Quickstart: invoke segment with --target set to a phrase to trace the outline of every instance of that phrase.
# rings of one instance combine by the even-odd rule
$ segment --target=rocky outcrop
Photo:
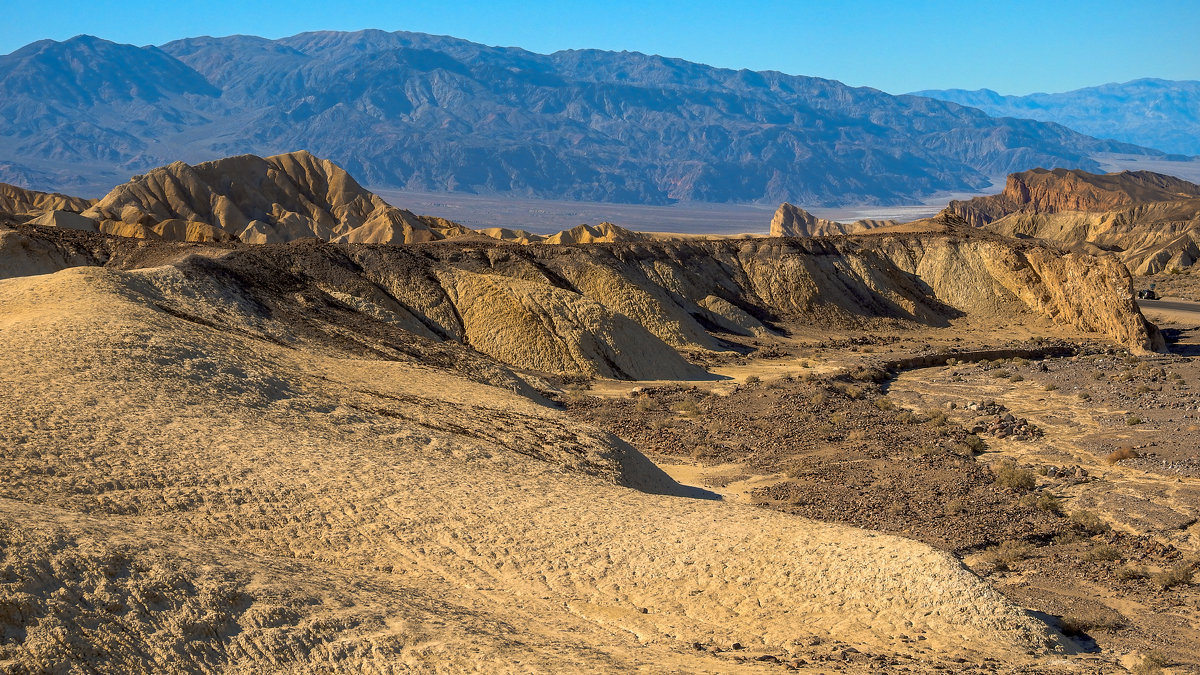
[[[246,154],[191,166],[181,161],[155,169],[119,186],[82,214],[97,221],[102,231],[119,235],[198,241],[216,241],[232,238],[249,243],[278,243],[311,237],[347,243],[408,243],[436,240],[470,231],[443,219],[422,217],[394,207],[359,185],[349,174],[333,163],[301,151],[264,158]]]
[[[1040,238],[1110,252],[1123,262],[1134,274],[1147,275],[1173,269],[1185,269],[1200,259],[1200,199],[1145,204],[1104,212],[1070,212],[1047,214],[1013,213],[986,226],[991,230],[1007,236]]]
[[[962,202],[951,202],[944,213],[960,216],[968,222],[1006,236],[1047,239],[1095,253],[1112,252],[1137,275],[1153,274],[1168,269],[1183,269],[1200,259],[1200,186],[1171,176],[1149,172],[1128,172],[1100,175],[1057,169],[1053,171],[1039,169],[1009,176],[1005,191],[1001,194]]]
[[[1086,212],[1108,211],[1133,205],[1200,197],[1200,186],[1171,176],[1147,171],[1126,171],[1108,174],[1094,174],[1077,170],[1060,169],[1048,170],[1041,168],[1009,175],[1003,193],[987,197],[979,197],[966,201],[951,201],[946,210],[977,226],[985,225],[1013,213],[1047,214],[1077,211]]]
[[[856,233],[882,226],[894,225],[897,221],[885,220],[861,220],[850,223],[845,223],[819,218],[799,207],[785,202],[776,210],[770,225],[770,237],[803,237],[826,236]]]
[[[181,256],[169,241],[153,247],[113,248],[93,253],[95,262],[120,266],[162,265],[165,259],[188,270],[188,278],[209,278],[220,287],[212,297],[245,297],[238,312],[250,312],[272,341],[292,341],[307,333],[312,340],[378,344],[383,351],[412,340],[467,346],[502,363],[530,370],[637,379],[689,379],[705,376],[684,355],[729,350],[725,337],[765,335],[790,327],[868,328],[885,324],[944,326],[961,317],[1005,318],[1034,313],[1075,329],[1101,335],[1139,351],[1161,349],[1162,339],[1134,305],[1130,275],[1116,259],[1013,241],[941,219],[920,232],[889,232],[845,237],[633,242],[612,244],[511,246],[481,240],[405,246],[334,245],[313,243],[218,248],[219,257]],[[224,322],[219,311],[204,321]],[[20,253],[21,246],[12,241],[7,249]],[[196,243],[189,252],[208,251]]]
[[[0,182],[0,211],[17,215],[39,215],[45,212],[54,211],[61,211],[73,213],[80,213],[95,204],[95,200],[80,198],[57,193],[50,193],[31,190]]]
[[[785,202],[778,208],[773,217],[770,226],[770,237],[800,237],[823,236],[834,234],[845,234],[856,229],[854,226],[816,217],[799,207]]]
[[[492,238],[512,243],[529,244],[535,243],[558,244],[608,243],[638,241],[649,239],[648,235],[607,222],[602,222],[596,226],[584,224],[550,235],[539,235],[524,230],[495,227],[478,230],[477,232]]]

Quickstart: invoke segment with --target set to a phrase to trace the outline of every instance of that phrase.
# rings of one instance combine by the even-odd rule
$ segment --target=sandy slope
[[[0,667],[21,672],[87,661],[109,671],[399,670],[408,667],[440,671],[728,670],[736,664],[689,648],[691,642],[747,645],[782,654],[824,637],[881,653],[911,653],[898,635],[924,636],[922,645],[940,654],[1020,660],[1058,644],[1056,637],[948,556],[911,541],[690,496],[629,446],[516,394],[417,365],[324,356],[205,326],[155,309],[154,302],[203,303],[170,267],[131,272],[76,267],[50,275],[0,280],[0,474]],[[221,306],[236,321],[236,304]]]

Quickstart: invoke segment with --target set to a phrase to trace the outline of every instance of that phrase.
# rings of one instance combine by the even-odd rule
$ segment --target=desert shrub
[[[850,375],[854,379],[860,381],[881,382],[887,379],[887,373],[880,368],[872,367],[857,366],[851,370]]]
[[[1035,508],[1042,511],[1056,513],[1061,512],[1062,507],[1061,502],[1058,498],[1053,495],[1046,493],[1040,494],[1027,494],[1022,496],[1018,501],[1019,505],[1029,508]]]
[[[567,403],[574,406],[581,405],[589,398],[585,389],[577,385],[568,385],[565,389],[564,395]]]
[[[1054,391],[1058,389],[1058,385],[1054,383],[1050,383],[1045,385],[1044,390],[1047,391]]]
[[[813,406],[820,406],[824,404],[827,400],[827,395],[823,392],[815,392],[809,399],[809,403]]]
[[[1032,551],[1031,547],[1023,541],[1015,540],[1008,540],[981,556],[981,561],[990,566],[993,570],[1000,571],[1010,570],[1013,564],[1029,556]]]
[[[745,378],[745,385],[753,385],[757,384],[761,382],[761,378],[755,375],[751,375]]]
[[[1016,366],[1023,367],[1030,365],[1027,359],[1020,357],[1013,357],[1009,362]]]
[[[1054,535],[1053,542],[1058,545],[1068,545],[1076,543],[1087,538],[1076,530],[1068,530]]]
[[[1105,457],[1105,462],[1110,465],[1112,465],[1123,460],[1136,458],[1140,456],[1138,452],[1131,447],[1127,446],[1123,446]]]
[[[830,423],[840,426],[845,424],[847,420],[846,414],[842,413],[834,413],[828,418]]]
[[[972,453],[980,454],[986,451],[988,447],[985,441],[979,436],[975,434],[970,434],[965,437],[963,441],[970,449]]]
[[[1145,568],[1134,565],[1127,565],[1120,568],[1116,571],[1116,576],[1121,580],[1145,579],[1150,575]]]
[[[1097,629],[1112,631],[1121,629],[1125,625],[1119,615],[1095,612],[1065,615],[1059,621],[1059,628],[1064,635],[1073,636],[1078,636]]]
[[[693,417],[700,415],[701,411],[696,402],[689,400],[685,400],[674,403],[671,407],[672,410],[684,416]]]
[[[1009,378],[1010,382],[1020,382],[1024,380],[1023,376],[1019,374],[1014,374]]]
[[[862,397],[863,393],[862,389],[851,384],[845,383],[835,383],[834,388],[850,399],[856,400]]]
[[[635,407],[636,411],[640,413],[647,413],[659,409],[658,403],[646,395],[638,398]]]
[[[881,410],[887,411],[891,410],[895,407],[889,398],[885,397],[880,397],[875,399],[874,403],[875,407]]]
[[[1092,374],[1092,379],[1097,381],[1102,380],[1103,380],[1105,376],[1102,372],[1098,371],[1097,371]]]
[[[1120,559],[1121,555],[1119,549],[1109,544],[1100,544],[1087,551],[1083,556],[1084,559],[1092,562],[1101,561],[1111,561]]]
[[[927,457],[937,453],[937,447],[929,444],[922,444],[914,447],[913,454],[918,457]]]
[[[997,378],[1008,378],[1012,376],[1012,375],[1009,371],[1001,369],[997,369],[991,373],[992,377]]]
[[[918,420],[917,416],[910,411],[906,410],[901,412],[896,416],[895,420],[902,424],[915,424]]]
[[[1090,534],[1098,534],[1107,531],[1109,527],[1098,515],[1090,511],[1084,510],[1071,512],[1069,519],[1072,525],[1084,532]]]
[[[1091,395],[1087,392],[1081,392],[1078,394],[1078,398],[1082,400],[1087,401],[1091,399]]]
[[[857,429],[848,433],[847,440],[857,442],[861,442],[867,439],[868,435],[866,431],[861,429]]]
[[[947,515],[952,515],[964,513],[966,510],[964,500],[955,498],[948,501],[944,504],[944,510]]]
[[[927,411],[928,421],[931,425],[940,427],[947,425],[947,417],[945,413],[938,411]]]
[[[1137,425],[1142,424],[1143,420],[1138,416],[1131,415],[1127,417],[1125,421],[1128,426],[1133,426]]]
[[[1143,656],[1139,662],[1137,662],[1131,670],[1132,675],[1157,675],[1161,673],[1164,666],[1169,663],[1168,659],[1158,651],[1151,651]]]
[[[1014,460],[1006,458],[996,463],[993,469],[996,484],[1012,489],[1024,491],[1031,490],[1036,484],[1034,474],[1030,471],[1019,466]]]
[[[1157,585],[1164,590],[1176,586],[1192,584],[1194,574],[1191,562],[1185,562],[1176,565],[1161,572],[1152,575],[1151,580]]]

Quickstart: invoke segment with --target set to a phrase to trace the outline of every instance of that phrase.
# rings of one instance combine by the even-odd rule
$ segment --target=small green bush
[[[1072,524],[1078,529],[1089,534],[1099,534],[1108,530],[1109,526],[1096,514],[1090,511],[1084,510],[1071,512],[1069,519]]]
[[[1032,551],[1031,547],[1024,542],[1017,540],[1009,540],[1001,543],[998,547],[987,552],[980,557],[982,561],[992,567],[993,570],[1001,571],[1010,570],[1013,564],[1029,556]]]
[[[993,469],[996,484],[1015,490],[1026,491],[1033,489],[1036,484],[1036,480],[1032,472],[1019,466],[1014,460],[1006,458],[997,462]]]
[[[1119,550],[1114,546],[1106,544],[1101,544],[1092,548],[1083,555],[1084,559],[1090,561],[1112,561],[1120,559],[1122,557]]]
[[[685,416],[692,417],[698,416],[702,413],[696,402],[688,400],[677,402],[671,406],[671,409],[680,414]]]
[[[975,434],[970,434],[965,437],[963,442],[969,447],[972,453],[976,454],[980,454],[987,451],[988,447],[986,443],[982,438]]]
[[[1185,562],[1176,565],[1164,571],[1151,576],[1151,580],[1162,589],[1168,589],[1175,586],[1188,585],[1192,583],[1194,575],[1191,562]]]

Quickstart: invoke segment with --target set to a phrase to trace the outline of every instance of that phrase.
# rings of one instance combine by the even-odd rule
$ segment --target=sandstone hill
[[[349,344],[330,323],[326,334],[296,341],[263,339],[271,315],[248,297],[271,289],[241,287],[215,269],[169,265],[129,270],[87,267],[0,281],[0,405],[0,471],[0,664],[13,671],[190,672],[601,672],[605,671],[764,672],[761,662],[721,659],[692,643],[785,656],[831,642],[888,658],[997,663],[1014,669],[1060,658],[1074,649],[1069,641],[998,593],[949,554],[910,540],[709,499],[672,481],[631,446],[516,392],[467,379],[454,367],[389,352],[386,323],[371,343]],[[329,303],[317,315],[352,314]]]
[[[999,195],[949,203],[946,211],[960,216],[972,223],[1004,235],[1047,239],[1114,253],[1137,275],[1152,274],[1165,270],[1186,268],[1200,259],[1200,186],[1174,177],[1148,172],[1125,172],[1101,175],[1059,169],[1048,171],[1041,169],[1009,176],[1005,191]]]
[[[1097,174],[1060,168],[1051,170],[1037,169],[1008,175],[1004,192],[997,195],[975,198],[968,201],[951,201],[946,210],[963,218],[973,225],[982,226],[1013,213],[1058,213],[1068,211],[1097,212],[1108,211],[1132,205],[1200,197],[1200,185],[1167,175],[1146,171],[1126,171],[1109,174]]]
[[[144,48],[82,35],[62,42],[42,40],[0,57],[0,116],[9,132],[0,137],[0,163],[19,163],[14,175],[43,176],[40,188],[100,193],[132,171],[142,172],[180,157],[211,157],[303,147],[339,163],[368,185],[545,198],[663,204],[674,200],[813,204],[902,203],[943,190],[966,191],[989,185],[992,176],[1041,165],[1099,170],[1095,155],[1117,153],[1164,160],[1160,151],[1083,135],[1058,124],[989,116],[975,108],[914,96],[900,96],[820,78],[719,68],[647,54],[580,49],[543,54],[416,32],[310,32],[274,41],[251,36],[191,38]]]
[[[26,189],[5,183],[0,183],[0,212],[18,215],[39,214],[50,211],[59,211],[79,213],[95,204],[95,200],[80,198],[57,193],[49,193]]]
[[[153,170],[117,187],[82,215],[98,221],[100,230],[119,235],[202,241],[240,240],[249,243],[274,243],[308,237],[349,242],[362,241],[400,243],[431,240],[468,231],[445,221],[425,219],[387,204],[382,199],[361,187],[349,174],[331,162],[301,151],[264,158],[249,155],[237,156],[191,166],[180,161]]]
[[[193,256],[180,267],[198,267],[240,280],[241,294],[272,290],[251,302],[290,322],[266,321],[262,328],[273,340],[294,341],[297,327],[317,323],[311,330],[322,333],[314,308],[354,312],[424,339],[464,345],[501,362],[524,369],[639,379],[692,379],[703,374],[683,357],[686,353],[727,351],[720,335],[768,335],[789,325],[867,326],[879,321],[941,326],[962,316],[1006,316],[1032,312],[1076,329],[1098,333],[1137,350],[1161,349],[1161,339],[1133,305],[1129,273],[1113,259],[1018,243],[943,219],[912,231],[847,237],[689,241],[640,241],[609,244],[517,246],[479,239],[466,243],[430,242],[418,247],[343,245],[242,246],[196,250],[220,252],[219,258]],[[81,258],[77,244],[67,249],[13,233],[5,250],[43,250],[33,258],[44,268]],[[124,245],[120,239],[100,238],[90,259],[118,264]],[[63,242],[88,235],[62,231]]]
[[[341,243],[412,243],[472,235],[476,232],[444,218],[417,215],[394,207],[361,186],[340,166],[302,150],[266,158],[244,155],[194,165],[177,162],[132,178],[98,201],[32,191],[0,183],[0,212],[21,216],[30,224],[99,232],[133,238],[199,242],[280,243],[308,237]],[[584,224],[549,236],[497,227],[478,232],[506,242],[560,244],[647,240],[648,236],[605,221],[595,226]]]
[[[855,233],[872,228],[896,224],[895,221],[861,220],[850,223],[844,223],[818,218],[799,207],[785,202],[776,210],[770,225],[770,237],[801,237],[824,236]]]

